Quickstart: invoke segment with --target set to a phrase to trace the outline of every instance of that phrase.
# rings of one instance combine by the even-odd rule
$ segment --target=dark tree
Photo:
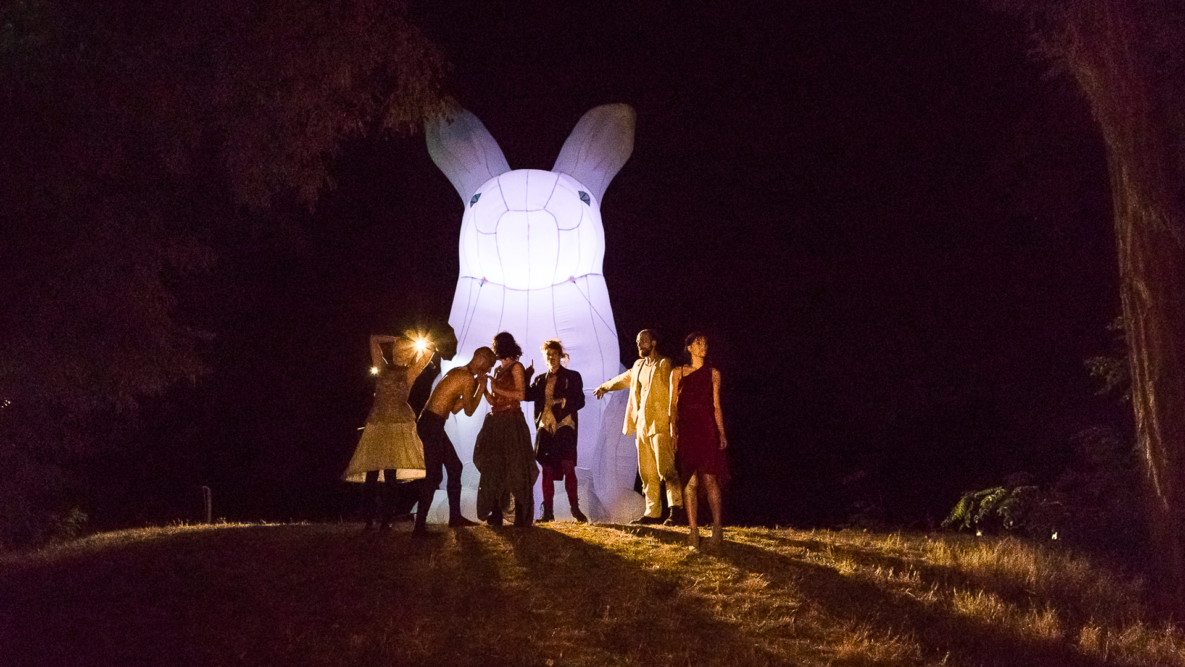
[[[1074,78],[1089,104],[1102,133],[1108,156],[1121,284],[1121,299],[1128,346],[1137,442],[1142,452],[1151,494],[1148,521],[1166,585],[1162,590],[1178,611],[1185,613],[1185,116],[1181,110],[1185,102],[1185,4],[1172,0],[1047,0],[1043,2],[997,2],[1033,21],[1042,51]]]
[[[207,372],[203,349],[211,335],[187,298],[199,292],[217,260],[214,250],[227,232],[276,224],[294,211],[310,207],[331,184],[328,171],[343,139],[369,132],[408,131],[445,106],[439,87],[445,66],[439,53],[408,20],[397,0],[208,0],[200,3],[165,0],[0,0],[0,261],[0,465],[13,472],[0,485],[0,507],[16,507],[22,489],[46,490],[47,471],[68,451],[96,442],[95,416],[134,410],[139,400]]]

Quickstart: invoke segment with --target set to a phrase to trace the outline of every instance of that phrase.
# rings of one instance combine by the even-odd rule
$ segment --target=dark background
[[[666,354],[677,354],[687,331],[705,330],[724,380],[725,413],[736,473],[727,511],[732,522],[835,526],[862,512],[899,525],[928,525],[942,518],[964,490],[984,487],[1023,469],[1048,482],[1070,462],[1072,436],[1092,424],[1124,424],[1124,406],[1099,395],[1082,362],[1115,345],[1107,326],[1118,314],[1117,275],[1103,146],[1070,80],[1048,75],[1032,57],[1024,26],[971,2],[913,0],[897,2],[738,3],[428,4],[412,13],[453,64],[449,91],[488,126],[513,168],[549,168],[579,116],[598,103],[629,102],[639,114],[634,153],[608,189],[602,207],[607,246],[604,267],[625,364],[635,357],[633,334],[647,326],[664,333]],[[447,317],[455,284],[461,203],[417,136],[361,139],[347,148],[335,169],[336,187],[313,212],[295,213],[296,224],[222,240],[215,292],[192,298],[197,315],[216,333],[210,378],[149,403],[122,451],[94,463],[90,505],[95,524],[200,516],[199,484],[214,488],[215,515],[236,519],[335,518],[353,513],[359,489],[339,482],[370,404],[368,334]]]

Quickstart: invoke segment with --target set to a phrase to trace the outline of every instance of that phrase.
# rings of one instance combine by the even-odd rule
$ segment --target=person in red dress
[[[691,362],[674,369],[671,374],[670,397],[670,420],[675,451],[676,464],[680,477],[685,480],[684,501],[687,511],[689,530],[689,544],[696,549],[700,546],[698,526],[698,491],[704,491],[712,514],[713,528],[710,545],[718,549],[723,543],[721,488],[728,478],[728,467],[725,450],[727,446],[720,400],[720,372],[706,362],[708,343],[705,334],[695,332],[686,337],[685,344]]]

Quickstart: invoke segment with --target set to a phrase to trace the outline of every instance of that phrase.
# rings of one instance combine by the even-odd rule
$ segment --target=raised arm
[[[370,337],[370,349],[372,365],[377,368],[383,368],[387,365],[384,360],[381,348],[381,343],[388,342],[395,340],[393,336],[372,334]]]
[[[407,370],[407,382],[409,386],[413,384],[432,359],[435,353],[435,349],[430,346],[419,353]]]
[[[718,429],[720,442],[719,447],[721,450],[726,449],[728,445],[724,427],[722,411],[720,400],[720,391],[721,377],[719,371],[713,367],[712,371],[713,393],[714,412],[716,424]]]
[[[528,382],[524,400],[534,402],[542,400],[545,394],[546,374],[535,377],[533,381]]]

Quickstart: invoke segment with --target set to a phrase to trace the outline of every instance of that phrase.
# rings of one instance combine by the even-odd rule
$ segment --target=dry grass
[[[1185,633],[1147,620],[1138,583],[1121,579],[1080,557],[1015,541],[846,532],[732,529],[725,550],[712,556],[684,548],[685,530],[562,523],[529,530],[476,528],[435,533],[430,540],[414,541],[404,532],[362,535],[355,525],[233,525],[155,528],[103,534],[40,551],[0,557],[0,663],[17,665],[514,664],[571,665],[633,664],[948,665],[1185,665]]]

